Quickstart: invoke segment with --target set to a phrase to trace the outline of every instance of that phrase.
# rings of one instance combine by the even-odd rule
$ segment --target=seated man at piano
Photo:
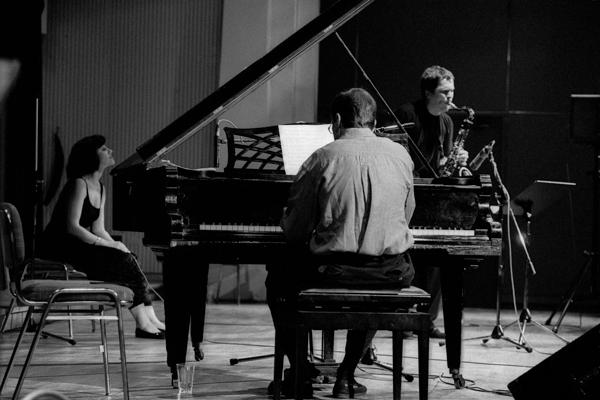
[[[395,113],[399,120],[403,123],[413,122],[415,127],[408,129],[408,133],[431,166],[439,173],[446,163],[453,149],[454,137],[454,124],[447,112],[454,107],[453,101],[455,88],[454,84],[455,78],[451,71],[435,64],[425,69],[420,78],[421,98],[413,102],[403,104]],[[426,263],[415,256],[413,259],[416,270],[415,283],[431,294],[432,300],[429,310],[419,310],[426,311],[431,315],[432,323],[430,337],[441,339],[446,338],[444,333],[433,324],[439,313],[441,294],[441,288],[438,268],[430,267],[431,259]],[[469,156],[468,152],[461,147],[457,152],[457,161],[459,165],[465,166]],[[415,168],[415,176],[425,175],[426,169],[423,164]]]
[[[285,354],[294,366],[294,330],[285,328],[287,318],[292,315],[293,302],[298,292],[306,287],[397,288],[408,287],[413,280],[414,270],[407,252],[414,242],[408,225],[415,207],[413,184],[413,161],[404,147],[385,138],[376,137],[373,131],[375,126],[376,102],[368,92],[357,87],[337,94],[331,106],[332,130],[335,140],[314,152],[303,164],[293,183],[281,223],[287,241],[293,250],[286,265],[268,265],[267,298],[275,326],[283,337]],[[366,393],[366,387],[354,380],[354,372],[360,359],[374,335],[372,331],[348,330],[344,359],[337,370],[337,379],[333,389],[333,398],[347,398],[352,384],[355,394]],[[284,377],[283,394],[291,394],[295,370]],[[312,395],[312,388],[308,380],[303,387],[304,396]],[[302,375],[306,377],[315,372],[307,362]]]

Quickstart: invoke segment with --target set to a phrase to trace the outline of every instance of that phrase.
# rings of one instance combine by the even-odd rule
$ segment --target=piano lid
[[[202,128],[238,102],[285,67],[290,62],[335,31],[346,22],[375,0],[340,0],[331,7],[282,42],[264,56],[243,70],[140,146],[136,150],[132,155],[112,169],[111,174],[115,175],[124,170],[145,163],[151,163],[195,134]]]

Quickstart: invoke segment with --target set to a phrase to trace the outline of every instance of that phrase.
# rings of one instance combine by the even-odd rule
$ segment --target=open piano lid
[[[341,0],[301,28],[265,55],[243,70],[196,105],[137,148],[136,152],[112,169],[111,174],[115,175],[125,170],[144,164],[151,163],[195,134],[217,117],[246,96],[285,67],[289,63],[304,52],[334,32],[375,0]]]

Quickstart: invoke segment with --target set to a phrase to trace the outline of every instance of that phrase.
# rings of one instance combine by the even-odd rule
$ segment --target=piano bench
[[[392,330],[393,372],[393,400],[401,399],[403,331],[413,331],[418,337],[419,389],[419,400],[426,400],[428,393],[429,331],[431,324],[430,315],[426,313],[408,311],[416,304],[429,304],[431,300],[430,295],[422,289],[412,287],[395,290],[367,290],[332,288],[312,288],[299,292],[294,325],[296,333],[296,365],[294,370],[300,371],[302,362],[306,357],[306,334],[311,330],[333,331],[342,329],[381,330]],[[275,342],[275,355],[273,389],[274,399],[278,400],[280,396],[284,356],[283,347],[276,333]],[[295,384],[296,399],[302,399],[301,379],[297,378]]]

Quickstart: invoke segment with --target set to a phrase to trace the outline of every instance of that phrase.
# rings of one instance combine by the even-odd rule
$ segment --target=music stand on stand
[[[536,180],[515,198],[510,202],[514,211],[512,216],[519,215],[524,216],[526,227],[526,234],[519,236],[525,249],[530,246],[532,241],[531,226],[532,220],[534,216],[538,216],[547,208],[565,194],[565,191],[575,186],[575,183],[543,180]],[[523,337],[528,323],[532,323],[542,329],[549,332],[566,343],[568,343],[568,341],[544,325],[534,320],[528,307],[529,287],[529,277],[535,275],[536,271],[531,260],[527,252],[527,264],[524,272],[523,295],[523,307],[518,320],[522,323],[519,343]]]
[[[552,330],[557,332],[578,288],[583,282],[585,277],[590,269],[592,278],[591,291],[598,298],[599,284],[598,275],[600,271],[600,203],[600,94],[571,94],[570,121],[569,133],[572,140],[577,143],[591,145],[594,150],[594,158],[592,176],[593,189],[592,206],[592,250],[584,250],[586,260],[580,270],[578,275],[546,321],[546,325],[550,325],[557,310],[562,307],[561,315]]]

